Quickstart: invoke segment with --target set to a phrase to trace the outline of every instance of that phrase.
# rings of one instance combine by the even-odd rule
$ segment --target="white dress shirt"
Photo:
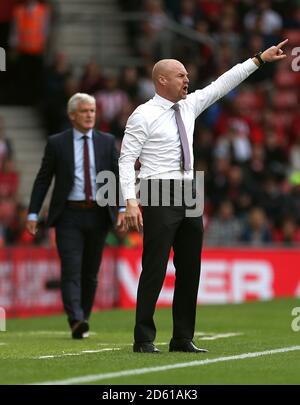
[[[128,119],[122,144],[119,162],[120,181],[124,200],[136,198],[135,187],[135,175],[134,164],[138,157],[142,166],[138,177],[142,179],[193,179],[193,170],[183,172],[181,163],[182,155],[179,134],[175,118],[175,112],[172,108],[174,103],[156,94],[152,99],[138,107]],[[191,161],[193,168],[193,136],[195,120],[203,111],[238,85],[259,67],[249,58],[244,62],[236,65],[209,85],[188,95],[186,99],[179,101],[180,111],[188,137]]]

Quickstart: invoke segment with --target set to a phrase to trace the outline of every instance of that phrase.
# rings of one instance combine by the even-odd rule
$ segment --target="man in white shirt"
[[[235,66],[205,88],[188,94],[188,74],[185,68],[179,61],[171,59],[158,61],[153,69],[153,77],[156,93],[152,99],[138,107],[128,119],[123,140],[119,162],[120,180],[123,196],[126,203],[125,223],[127,228],[143,229],[144,237],[142,268],[138,289],[133,352],[160,353],[154,344],[156,330],[153,318],[157,300],[163,284],[170,251],[173,246],[176,278],[172,310],[173,314],[173,334],[168,351],[193,352],[206,352],[205,348],[200,350],[193,342],[195,324],[197,296],[200,276],[201,254],[203,231],[202,216],[190,217],[186,216],[186,207],[184,203],[179,207],[172,204],[155,206],[146,204],[141,212],[136,197],[134,164],[138,157],[141,164],[139,178],[143,181],[158,180],[163,189],[170,180],[184,184],[193,179],[193,155],[192,151],[194,124],[195,120],[203,111],[238,85],[259,67],[265,63],[283,59],[285,56],[281,48],[288,41],[286,40]]]

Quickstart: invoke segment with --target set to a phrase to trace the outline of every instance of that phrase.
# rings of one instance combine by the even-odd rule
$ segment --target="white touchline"
[[[201,340],[214,340],[239,336],[243,335],[245,333],[237,332],[228,332],[224,333],[208,332],[195,332],[195,334],[193,334]]]
[[[244,335],[244,333],[238,332],[219,333],[213,332],[195,332],[194,335],[196,337],[200,339],[198,340],[214,340]],[[132,346],[132,343],[115,343],[115,345],[122,346]],[[169,345],[169,342],[156,342],[156,345],[160,346],[165,345]],[[97,345],[112,345],[112,343],[100,343]]]
[[[26,336],[31,335],[35,336],[36,335],[49,335],[51,336],[56,335],[60,336],[60,335],[64,336],[66,335],[70,335],[70,332],[66,331],[62,331],[46,330],[36,330],[36,331],[18,332],[14,332],[14,336]],[[97,335],[97,333],[95,332],[89,332],[90,335]]]
[[[224,338],[228,338],[238,336],[244,335],[241,333],[225,333],[223,334],[218,334],[210,336],[206,336],[200,337],[200,340],[215,340]]]
[[[228,356],[211,359],[198,360],[189,362],[171,364],[162,366],[153,367],[136,369],[132,369],[115,372],[100,374],[96,374],[77,377],[61,380],[48,381],[35,383],[31,385],[67,385],[85,383],[93,382],[101,380],[138,375],[163,371],[182,368],[206,365],[221,362],[240,360],[249,358],[253,358],[263,356],[300,350],[300,346],[292,346],[281,348],[268,350],[259,352],[245,353],[244,354]]]
[[[79,356],[85,354],[93,353],[97,353],[101,352],[108,351],[120,350],[120,348],[102,348],[104,349],[94,350],[84,350],[80,352],[74,353],[65,353],[57,355],[45,355],[36,357],[32,357],[32,359],[43,359],[58,358],[68,356]]]

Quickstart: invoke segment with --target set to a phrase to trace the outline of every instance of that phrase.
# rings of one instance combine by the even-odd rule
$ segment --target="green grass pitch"
[[[172,317],[170,308],[157,309],[156,314],[157,335],[156,344],[162,351],[159,355],[132,353],[132,334],[134,319],[134,310],[112,310],[93,313],[90,324],[92,333],[89,339],[73,341],[68,330],[65,315],[23,319],[7,319],[7,332],[0,332],[0,384],[58,383],[120,385],[143,384],[147,385],[184,384],[190,385],[227,384],[300,384],[300,332],[293,331],[291,325],[293,320],[292,309],[300,306],[299,299],[282,299],[273,301],[228,305],[205,305],[198,307],[195,343],[210,350],[207,354],[168,353],[168,344],[172,330]],[[267,352],[283,348],[282,352]],[[204,363],[207,359],[216,361]],[[256,353],[250,358],[248,353]],[[241,358],[241,354],[246,354],[245,358]]]

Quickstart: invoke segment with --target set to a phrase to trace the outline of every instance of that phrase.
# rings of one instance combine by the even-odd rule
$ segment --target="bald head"
[[[154,65],[152,73],[152,77],[154,84],[158,81],[160,75],[161,76],[165,76],[173,72],[177,68],[183,68],[184,71],[185,69],[182,63],[175,59],[163,59],[159,61]]]
[[[155,64],[153,68],[152,75],[153,82],[155,86],[156,92],[161,96],[173,102],[176,102],[183,98],[186,98],[187,92],[187,87],[189,81],[187,77],[187,72],[183,64],[177,60],[173,59],[164,59],[159,61]]]

